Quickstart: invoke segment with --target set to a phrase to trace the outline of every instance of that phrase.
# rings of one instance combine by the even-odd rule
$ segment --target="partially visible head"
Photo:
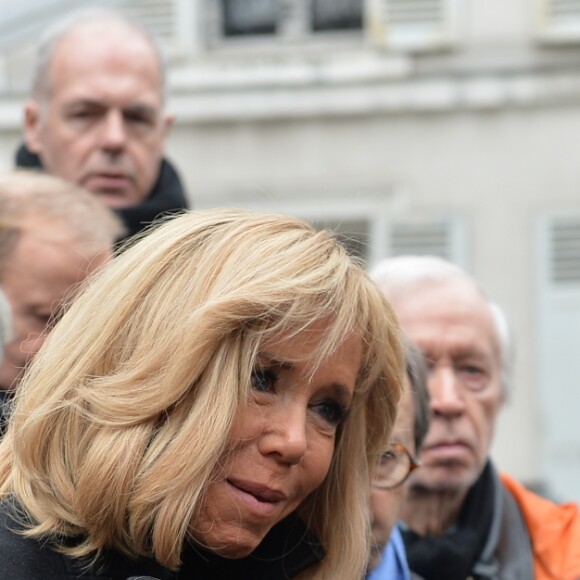
[[[430,414],[429,407],[429,396],[427,388],[427,375],[425,363],[421,354],[414,346],[408,345],[406,354],[407,368],[405,389],[399,403],[395,424],[390,443],[403,446],[413,458],[420,457],[421,448],[429,427]],[[408,480],[404,480],[402,483],[390,489],[384,489],[374,486],[371,492],[371,511],[373,542],[370,564],[371,569],[378,564],[384,548],[388,542],[393,528],[399,516],[400,510],[406,495]]]
[[[11,340],[12,334],[12,313],[10,304],[1,288],[0,289],[0,366],[3,360],[4,350],[5,345]]]
[[[204,533],[208,513],[212,513],[218,531],[224,520],[239,527],[233,542],[258,541],[286,510],[270,506],[258,525],[248,523],[241,503],[233,517],[228,510],[238,491],[214,493],[230,483],[230,467],[270,477],[267,487],[276,486],[276,504],[291,494],[303,521],[318,535],[328,554],[316,578],[334,578],[345,569],[348,577],[359,577],[366,562],[368,484],[374,456],[384,447],[392,428],[403,367],[398,328],[389,305],[374,284],[329,232],[317,232],[299,219],[236,210],[191,212],[164,224],[127,249],[86,290],[58,324],[27,375],[4,446],[0,448],[0,473],[4,491],[14,491],[37,522],[58,521],[61,530],[87,538],[79,550],[89,553],[106,546],[155,555],[162,564],[177,566],[181,547],[188,535],[215,551],[220,551],[219,539]],[[270,447],[285,433],[295,444],[292,454]],[[296,481],[317,481],[304,497],[294,493]],[[338,398],[348,409],[348,421],[339,420]],[[5,468],[12,452],[19,456],[12,474]],[[274,413],[281,398],[290,404],[286,413]],[[63,496],[81,512],[72,514],[62,503]],[[229,550],[234,558],[252,549],[247,543],[242,551]],[[39,463],[52,469],[39,476]],[[314,449],[323,473],[313,461]],[[304,470],[317,470],[315,480]],[[55,489],[55,480],[63,482],[63,489]],[[224,496],[223,505],[211,499]]]
[[[91,194],[58,178],[34,173],[17,172],[0,177],[0,285],[12,308],[12,335],[4,350],[4,359],[0,369],[0,389],[10,389],[16,386],[29,360],[38,350],[44,341],[51,320],[59,317],[66,300],[87,276],[111,258],[113,243],[123,230],[119,220]]]
[[[137,205],[148,197],[158,177],[166,139],[173,118],[164,111],[164,66],[158,46],[146,30],[128,17],[114,10],[93,8],[74,13],[47,30],[39,45],[31,99],[25,104],[25,141],[29,150],[38,154],[45,169],[49,172],[84,187],[100,197],[105,204],[115,208]]]
[[[431,400],[432,422],[422,451],[423,467],[412,478],[412,487],[428,492],[449,491],[464,495],[480,475],[487,459],[494,432],[497,414],[505,398],[511,376],[511,345],[507,322],[501,310],[489,301],[471,277],[458,267],[440,258],[428,256],[404,256],[386,260],[380,264],[370,273],[392,303],[403,330],[410,340],[420,348],[426,359],[429,369],[428,383]]]

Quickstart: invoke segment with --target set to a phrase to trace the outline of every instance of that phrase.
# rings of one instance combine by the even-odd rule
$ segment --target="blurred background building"
[[[179,167],[195,207],[240,206],[296,214],[337,230],[368,263],[399,253],[425,253],[442,255],[469,269],[508,313],[515,331],[517,363],[511,400],[501,418],[493,454],[501,468],[559,499],[580,499],[580,0],[145,0],[96,2],[77,0],[0,0],[0,170],[9,170],[21,134],[22,104],[28,90],[35,41],[43,28],[64,13],[84,5],[114,5],[136,15],[162,39],[169,65],[169,107],[178,116],[169,144],[169,156]]]

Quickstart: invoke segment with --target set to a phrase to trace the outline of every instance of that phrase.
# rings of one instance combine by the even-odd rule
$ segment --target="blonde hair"
[[[312,364],[315,369],[353,331],[361,337],[364,351],[349,418],[339,429],[330,471],[324,482],[299,508],[299,515],[319,539],[327,554],[321,563],[302,578],[349,579],[363,576],[368,556],[368,507],[369,481],[374,459],[387,443],[394,420],[404,366],[398,327],[387,300],[329,231],[318,232],[299,219],[238,210],[189,212],[165,223],[123,253],[91,283],[53,331],[20,386],[11,423],[0,448],[0,493],[13,496],[32,522],[26,534],[55,541],[64,535],[80,538],[76,547],[60,547],[72,556],[98,555],[105,548],[152,556],[168,568],[177,568],[192,517],[223,453],[237,407],[243,400],[262,341],[304,330],[317,321],[328,322],[328,330]]]

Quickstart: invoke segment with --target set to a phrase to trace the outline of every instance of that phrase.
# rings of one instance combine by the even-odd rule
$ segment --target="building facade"
[[[501,417],[492,454],[502,469],[560,499],[580,499],[580,423],[576,417],[580,404],[580,35],[580,2],[565,0],[168,0],[105,2],[135,13],[163,39],[169,64],[169,106],[177,114],[168,153],[181,171],[195,207],[240,206],[295,214],[336,230],[371,265],[383,257],[404,253],[431,253],[451,258],[474,274],[491,296],[505,308],[514,329],[517,357],[512,396]],[[20,2],[18,10],[0,0],[0,101],[0,169],[9,170],[20,137],[21,111],[29,80],[33,42],[42,26],[80,2],[47,0]]]

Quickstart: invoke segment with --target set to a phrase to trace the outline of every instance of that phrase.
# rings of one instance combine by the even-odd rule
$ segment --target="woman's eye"
[[[337,426],[343,423],[347,419],[349,411],[342,403],[332,400],[327,400],[313,405],[314,410],[330,425]]]
[[[252,371],[251,378],[251,384],[253,389],[260,392],[273,392],[278,376],[274,370],[262,367],[257,367]]]

